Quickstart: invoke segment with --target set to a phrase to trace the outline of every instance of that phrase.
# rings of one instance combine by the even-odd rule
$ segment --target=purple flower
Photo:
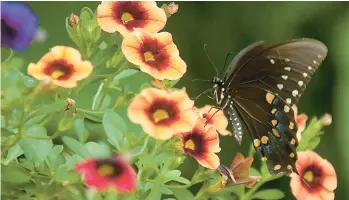
[[[16,2],[1,2],[1,45],[7,46],[11,48],[15,51],[25,51],[29,46],[31,42],[35,35],[38,25],[37,21],[37,17],[31,10],[28,6],[22,3]]]

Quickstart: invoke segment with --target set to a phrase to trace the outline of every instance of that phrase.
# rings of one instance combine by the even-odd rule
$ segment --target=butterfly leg
[[[195,101],[199,99],[199,97],[203,95],[204,94],[205,94],[213,89],[211,88],[208,89],[204,91],[194,98],[191,98],[191,100]]]

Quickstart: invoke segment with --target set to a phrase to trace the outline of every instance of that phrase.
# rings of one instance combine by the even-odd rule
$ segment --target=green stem
[[[51,138],[52,140],[58,137],[58,135],[59,137],[62,132],[58,131],[57,131],[51,136]]]
[[[133,155],[134,157],[138,156],[143,153],[143,152],[147,146],[148,142],[150,137],[148,136],[147,136],[143,145],[142,149],[137,153]]]
[[[95,110],[97,104],[98,98],[102,91],[103,91],[104,85],[104,80],[100,85],[93,99],[92,106],[92,110]]]
[[[148,136],[150,135],[144,134],[134,143],[134,146],[137,146],[138,144],[139,143],[143,140]]]
[[[109,88],[105,87],[103,89],[102,95],[100,99],[99,103],[97,107],[97,110],[100,110],[103,104],[105,98],[107,94],[108,89]]]
[[[162,184],[162,186],[169,188],[187,188],[191,186],[193,184],[181,185],[172,185]],[[148,179],[145,181],[157,184],[158,182],[154,180]]]
[[[253,187],[245,194],[241,196],[240,200],[247,200],[251,199],[252,195],[265,183],[279,178],[283,176],[283,174],[279,174],[279,175],[272,176],[272,175],[266,177],[260,181],[255,184],[254,187]]]
[[[24,135],[26,136],[22,136],[22,138],[34,139],[41,140],[51,140],[51,137],[40,137],[36,136]]]
[[[14,50],[10,49],[10,54],[4,62],[3,61],[1,65],[4,66],[5,66],[5,65],[13,56],[13,51]]]
[[[8,146],[4,148],[1,154],[4,155],[5,155],[5,154],[10,148],[14,146],[21,140],[21,136],[19,135],[17,135],[16,139]]]
[[[48,117],[47,116],[45,120],[40,123],[41,126],[43,126],[53,118],[57,115],[56,114],[60,113],[58,112],[60,111],[56,112],[51,113]]]

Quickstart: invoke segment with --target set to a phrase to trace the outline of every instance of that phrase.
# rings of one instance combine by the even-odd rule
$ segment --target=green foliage
[[[285,197],[284,193],[281,191],[277,189],[269,189],[265,190],[262,190],[255,193],[252,197],[252,199],[257,199],[274,200],[281,199]]]

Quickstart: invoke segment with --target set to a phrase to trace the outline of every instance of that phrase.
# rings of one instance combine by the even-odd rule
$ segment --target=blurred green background
[[[313,78],[301,100],[299,106],[300,112],[306,112],[309,117],[320,116],[326,112],[333,114],[333,124],[325,129],[325,135],[321,136],[322,141],[316,150],[322,157],[328,159],[335,167],[338,178],[338,187],[336,191],[336,199],[349,199],[349,193],[347,189],[349,184],[349,121],[347,116],[349,112],[349,2],[177,2],[180,6],[178,13],[170,18],[164,30],[172,33],[175,44],[179,47],[180,54],[188,66],[188,70],[176,87],[187,87],[189,95],[193,97],[211,85],[206,82],[196,82],[192,85],[192,79],[211,79],[215,73],[214,69],[204,53],[204,44],[208,44],[207,49],[208,54],[219,69],[223,67],[226,54],[230,52],[236,53],[243,48],[253,42],[260,40],[266,40],[268,44],[273,44],[294,38],[307,37],[318,39],[327,45],[329,50],[328,56]],[[79,14],[82,7],[89,7],[94,10],[100,2],[27,2],[39,17],[40,26],[46,29],[48,33],[48,39],[43,43],[34,43],[27,52],[17,55],[22,56],[29,62],[37,62],[52,46],[61,45],[73,46],[65,29],[65,20],[72,12]],[[241,147],[231,138],[224,138],[221,142],[222,150],[220,154],[222,164],[229,164],[236,152],[247,154],[250,140],[246,133]],[[289,189],[289,178],[284,177],[265,186],[281,188],[287,195],[285,199],[294,199]],[[188,177],[195,169],[191,164],[196,162],[188,157],[183,167],[184,172]],[[197,107],[206,104],[214,104],[215,102],[207,98],[203,98],[197,101]],[[162,2],[158,2],[158,6],[162,6]],[[92,90],[87,96],[91,97]]]

